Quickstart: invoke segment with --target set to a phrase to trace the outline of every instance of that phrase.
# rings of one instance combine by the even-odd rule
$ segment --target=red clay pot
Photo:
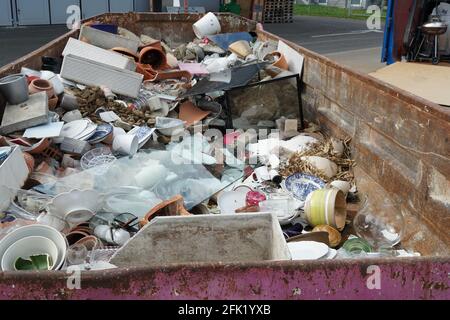
[[[49,81],[41,79],[35,79],[30,83],[29,88],[29,94],[33,94],[45,91],[46,92],[49,99],[51,99],[55,94],[53,87],[53,86]]]
[[[150,65],[153,69],[157,71],[160,70],[168,69],[169,67],[167,63],[167,58],[165,52],[161,49],[156,46],[151,45],[153,46],[148,46],[141,50],[139,57],[139,62],[142,64]]]

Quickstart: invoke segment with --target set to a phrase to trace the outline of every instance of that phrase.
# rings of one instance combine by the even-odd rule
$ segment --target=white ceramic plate
[[[92,137],[97,131],[97,125],[93,123],[89,123],[85,130],[78,135],[72,138],[79,140],[85,141]]]
[[[83,133],[86,129],[90,123],[90,121],[88,120],[82,119],[84,120],[79,120],[73,121],[64,125],[61,132],[60,136],[62,137],[73,138]]]
[[[330,248],[329,247],[329,251],[328,254],[321,258],[321,259],[326,260],[330,260],[334,259],[337,255],[337,250]]]
[[[300,242],[294,242],[288,243],[288,247],[290,251],[293,260],[317,260],[327,255],[329,251],[329,247],[325,244],[317,242],[311,241],[302,241]]]
[[[246,206],[246,196],[248,191],[228,191],[220,194],[218,198],[218,204],[222,214],[234,214],[236,209],[238,209]]]

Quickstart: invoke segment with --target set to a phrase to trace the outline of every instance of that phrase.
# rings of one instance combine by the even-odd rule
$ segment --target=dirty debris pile
[[[0,92],[6,101],[0,127],[0,258],[2,271],[63,270],[71,265],[86,270],[95,270],[162,263],[215,261],[302,260],[366,257],[385,255],[416,255],[398,249],[404,226],[401,215],[378,213],[395,211],[394,207],[374,208],[369,199],[359,199],[349,141],[323,135],[315,124],[304,121],[300,95],[300,77],[303,57],[283,43],[264,42],[248,32],[221,33],[220,21],[210,12],[192,26],[196,39],[178,47],[146,35],[136,35],[120,27],[91,22],[82,26],[78,38],[70,38],[61,56],[43,57],[41,70],[25,67],[19,73],[0,79]],[[354,225],[348,212],[357,212]],[[241,241],[245,236],[253,241]]]

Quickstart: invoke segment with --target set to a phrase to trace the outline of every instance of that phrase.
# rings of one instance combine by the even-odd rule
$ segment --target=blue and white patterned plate
[[[100,124],[96,129],[95,133],[89,138],[88,142],[92,144],[100,143],[102,141],[107,138],[107,136],[113,132],[113,127],[109,124]]]
[[[299,200],[304,202],[309,194],[319,189],[323,189],[326,184],[323,180],[315,176],[310,175],[301,173],[296,173],[286,178],[285,183],[286,189],[293,194],[294,197]]]
[[[0,161],[2,161],[6,159],[6,157],[7,159],[10,153],[11,153],[12,149],[11,147],[0,147]]]
[[[138,139],[140,148],[149,140],[156,129],[147,127],[148,126],[143,126],[141,127],[136,127],[132,129],[132,130],[127,133],[130,135],[136,135]]]

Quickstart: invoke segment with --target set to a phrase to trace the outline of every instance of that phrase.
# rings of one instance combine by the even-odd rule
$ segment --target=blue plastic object
[[[108,32],[113,34],[117,34],[118,32],[118,27],[117,25],[107,24],[94,24],[90,27],[103,31]]]
[[[394,10],[394,0],[388,0],[388,7],[386,16],[386,20],[384,36],[382,54],[382,62],[387,62],[388,65],[392,64],[396,62],[396,60],[393,56],[394,48],[394,42],[395,30],[394,26],[395,22],[394,15],[395,15]]]
[[[250,42],[254,39],[253,38],[248,32],[238,32],[234,33],[226,33],[208,36],[208,39],[212,41],[224,50],[227,51],[229,47],[229,45],[237,41],[244,40]]]

